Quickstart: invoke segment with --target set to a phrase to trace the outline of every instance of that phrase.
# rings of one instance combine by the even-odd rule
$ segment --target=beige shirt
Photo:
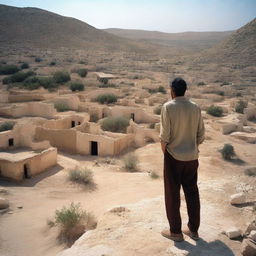
[[[168,102],[163,105],[161,113],[160,136],[160,140],[167,143],[167,151],[176,159],[182,161],[188,161],[198,159],[198,145],[204,141],[204,137],[205,131],[203,120],[201,114],[201,110],[199,106],[184,96],[179,96]]]

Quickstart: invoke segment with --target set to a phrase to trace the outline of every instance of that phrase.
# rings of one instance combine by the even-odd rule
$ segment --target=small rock
[[[18,205],[17,207],[18,209],[22,209],[24,207],[22,205]]]
[[[251,239],[256,242],[256,231],[254,230],[252,230],[249,235],[248,238]]]
[[[234,227],[229,229],[225,232],[227,236],[231,239],[239,238],[241,235],[241,230],[237,228]]]
[[[256,254],[256,244],[253,243],[253,242],[248,239],[244,239],[241,246],[241,255],[246,256],[255,256]]]
[[[246,201],[246,197],[244,193],[239,193],[235,194],[230,197],[230,202],[232,205],[241,204],[245,203]]]
[[[8,214],[13,214],[13,211],[9,211]]]
[[[7,199],[1,198],[0,199],[0,209],[5,209],[9,207],[9,201]]]

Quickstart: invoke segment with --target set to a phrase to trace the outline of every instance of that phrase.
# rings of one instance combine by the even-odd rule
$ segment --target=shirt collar
[[[187,100],[187,97],[183,96],[178,96],[173,99],[177,101],[183,100]]]

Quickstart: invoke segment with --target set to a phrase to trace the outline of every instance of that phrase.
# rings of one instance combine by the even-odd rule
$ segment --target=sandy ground
[[[162,156],[159,143],[154,143],[135,150],[140,160],[139,167],[142,172],[130,173],[124,172],[121,161],[117,158],[114,164],[107,164],[94,157],[79,156],[60,153],[58,157],[58,166],[51,170],[19,185],[1,181],[0,188],[8,189],[8,193],[5,197],[9,199],[11,204],[11,212],[0,216],[0,255],[7,256],[54,256],[65,247],[56,242],[56,230],[49,228],[46,223],[48,219],[52,219],[56,210],[72,202],[80,202],[82,207],[91,212],[99,219],[109,209],[117,205],[135,203],[141,200],[163,196],[163,181],[161,176],[158,180],[152,180],[147,173],[153,170],[162,176]],[[225,136],[210,128],[210,120],[206,120],[207,139],[200,149],[199,185],[201,192],[202,201],[206,204],[208,202],[221,210],[221,214],[212,214],[208,216],[208,223],[212,223],[209,232],[216,232],[215,221],[219,219],[220,227],[223,229],[236,225],[243,229],[252,216],[251,205],[240,209],[229,205],[229,196],[236,191],[242,190],[244,186],[249,185],[248,199],[253,201],[256,187],[255,178],[246,176],[242,173],[246,166],[255,165],[255,145]],[[84,189],[67,181],[67,169],[79,164],[90,168],[94,174],[95,187]],[[232,142],[239,157],[245,161],[243,165],[231,162],[227,162],[222,159],[218,151],[226,141]],[[237,242],[232,242],[230,250],[238,250]],[[204,206],[202,206],[202,215],[204,219]],[[223,230],[216,230],[220,233]],[[100,164],[95,164],[96,160]]]

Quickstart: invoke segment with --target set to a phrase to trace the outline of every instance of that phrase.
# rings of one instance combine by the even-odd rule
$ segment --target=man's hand
[[[163,154],[165,153],[167,143],[162,141],[161,142],[161,146]]]

